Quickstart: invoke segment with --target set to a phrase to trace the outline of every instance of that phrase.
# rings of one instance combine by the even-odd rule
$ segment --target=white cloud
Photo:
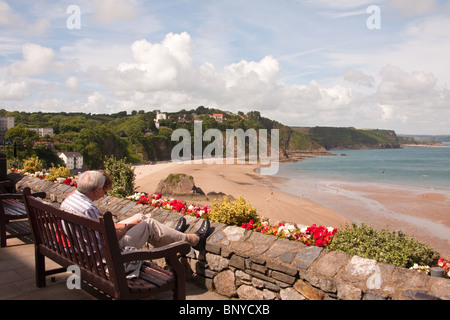
[[[282,69],[276,58],[267,55],[258,61],[250,61],[242,60],[219,69],[210,63],[204,63],[198,67],[191,62],[195,47],[190,35],[186,33],[176,34],[169,33],[160,43],[151,43],[144,39],[133,42],[130,47],[133,59],[132,63],[119,63],[116,68],[104,69],[90,69],[82,75],[91,81],[101,84],[110,90],[115,98],[109,104],[106,93],[96,93],[89,96],[81,106],[90,112],[97,109],[102,111],[128,108],[132,110],[138,108],[161,108],[167,111],[195,108],[199,105],[222,108],[233,112],[259,110],[263,115],[289,125],[320,125],[401,128],[405,131],[419,121],[423,122],[423,111],[425,107],[435,116],[437,110],[444,107],[448,91],[439,88],[437,78],[434,74],[421,71],[408,72],[397,66],[389,65],[379,68],[377,76],[349,67],[339,82],[324,85],[317,81],[312,81],[308,84],[288,85],[281,81]],[[65,83],[70,87],[81,84],[70,77]],[[436,130],[444,130],[447,123],[440,118]],[[444,110],[441,114],[450,118],[449,111]]]
[[[111,112],[111,107],[108,105],[106,97],[98,92],[94,92],[87,97],[87,101],[82,105],[81,106],[81,110],[87,110],[84,112],[91,113],[100,113],[102,114]]]
[[[67,79],[65,82],[66,87],[72,92],[76,92],[79,91],[80,85],[80,83],[77,77],[72,76],[68,78]]]
[[[361,71],[353,69],[354,68],[348,68],[344,76],[344,78],[346,81],[369,87],[373,87],[375,83],[375,81],[373,77],[366,74]]]
[[[18,101],[22,100],[28,96],[29,96],[30,92],[28,84],[24,81],[18,82],[9,82],[2,80],[0,80],[0,100],[18,100]]]
[[[241,82],[253,81],[251,80],[260,81],[266,83],[274,83],[279,76],[281,71],[278,61],[271,56],[266,56],[260,62],[250,61],[250,62],[243,60],[238,63],[231,64],[230,66],[225,67],[224,71],[224,75],[227,89],[233,87],[240,85],[245,85]]]
[[[436,95],[436,84],[437,80],[433,74],[415,71],[410,73],[405,72],[399,68],[394,66],[388,65],[381,70],[380,73],[382,80],[378,88],[378,93],[380,100],[387,100],[391,102],[410,100],[410,103],[415,100],[416,102],[423,100],[428,99]]]
[[[0,24],[8,25],[13,26],[17,24],[17,20],[21,19],[20,18],[17,14],[15,14],[6,1],[0,1]]]
[[[39,45],[29,43],[22,46],[22,52],[24,60],[16,61],[9,67],[9,71],[13,76],[18,77],[24,77],[41,74],[47,71],[51,66],[54,60],[55,56],[55,52],[50,48],[46,48]]]

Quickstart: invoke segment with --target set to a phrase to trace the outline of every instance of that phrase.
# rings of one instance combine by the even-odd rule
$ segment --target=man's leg
[[[197,239],[193,239],[196,235],[189,235],[175,230],[147,216],[140,214],[139,214],[120,222],[123,223],[127,223],[127,221],[131,222],[138,219],[142,219],[142,222],[132,228],[118,241],[121,248],[128,246],[134,247],[140,249],[148,242],[155,247],[160,247],[178,241],[185,241],[194,245]]]

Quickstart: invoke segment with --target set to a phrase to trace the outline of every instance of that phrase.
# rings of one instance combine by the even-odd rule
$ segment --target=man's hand
[[[141,222],[143,220],[138,219],[128,223],[115,223],[116,233],[117,237],[119,240],[124,236],[127,231]]]

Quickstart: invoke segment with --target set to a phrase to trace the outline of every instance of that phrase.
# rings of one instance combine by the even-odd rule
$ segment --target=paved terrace
[[[8,239],[6,248],[0,248],[0,300],[95,300],[97,299],[104,300],[109,298],[89,287],[82,290],[69,290],[66,285],[66,281],[70,274],[66,273],[56,274],[53,278],[47,277],[47,288],[37,288],[35,284],[34,265],[34,245],[30,237]],[[186,300],[227,300],[227,298],[199,287],[195,284],[188,281],[186,285]],[[24,228],[27,222],[22,221],[10,222],[7,228],[13,227]],[[172,300],[171,291],[154,297],[157,300]],[[48,259],[46,261],[47,268],[61,267]]]

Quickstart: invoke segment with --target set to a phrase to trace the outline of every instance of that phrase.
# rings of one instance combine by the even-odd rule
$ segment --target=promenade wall
[[[301,243],[258,233],[238,227],[230,226],[219,223],[211,223],[213,233],[208,237],[204,250],[200,251],[192,250],[187,256],[182,258],[189,278],[209,290],[230,298],[258,300],[327,300],[331,299],[350,300],[409,300],[420,297],[435,298],[450,300],[450,279],[433,277],[417,271],[377,262],[373,260],[312,246],[308,247]],[[150,214],[155,219],[173,228],[182,214],[141,204],[128,200],[107,196],[95,202],[99,209],[112,212],[116,219],[120,221],[137,213]],[[43,191],[47,193],[47,201],[59,203],[76,188],[63,184],[55,183],[10,172],[7,178],[15,183],[17,192],[29,187],[34,191]],[[185,216],[190,228],[185,232],[193,232],[199,227],[201,220],[190,216]]]

